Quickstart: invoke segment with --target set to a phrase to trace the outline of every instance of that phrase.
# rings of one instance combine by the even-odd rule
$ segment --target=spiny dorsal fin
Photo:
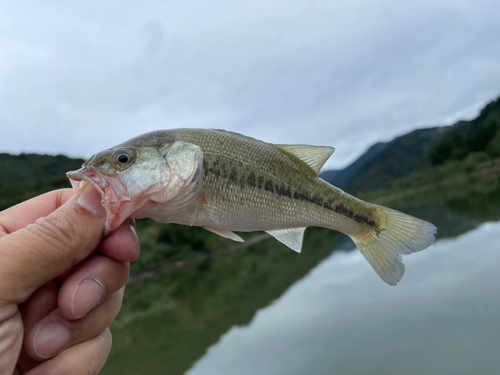
[[[296,228],[277,230],[271,230],[265,231],[271,235],[284,244],[293,250],[299,253],[301,252],[302,244],[305,229],[305,227],[301,228]]]
[[[214,233],[222,237],[226,238],[231,239],[237,242],[245,242],[242,238],[231,231],[226,230],[212,227],[203,226],[204,229]]]
[[[274,145],[279,149],[284,152],[293,155],[299,159],[307,165],[318,175],[319,175],[321,168],[328,159],[333,153],[335,149],[333,147],[323,146],[297,145]]]

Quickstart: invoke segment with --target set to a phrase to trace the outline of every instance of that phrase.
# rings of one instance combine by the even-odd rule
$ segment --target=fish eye
[[[126,154],[119,154],[116,158],[116,160],[120,163],[125,164],[123,163],[128,163],[129,161],[129,156]]]
[[[120,150],[116,152],[115,152],[113,156],[113,162],[114,166],[118,169],[123,170],[130,166],[134,159],[134,154],[132,151],[126,150]]]

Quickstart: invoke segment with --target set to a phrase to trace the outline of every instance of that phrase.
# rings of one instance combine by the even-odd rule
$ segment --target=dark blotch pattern
[[[334,210],[334,206],[333,205],[334,201],[335,200],[331,199],[328,201],[324,201],[323,206],[325,208],[330,210]]]
[[[274,193],[292,199],[311,203],[350,218],[359,223],[368,225],[375,226],[375,222],[366,216],[359,214],[355,214],[353,211],[342,204],[334,205],[334,199],[326,199],[319,195],[310,196],[307,192],[292,191],[291,187],[287,186],[283,183],[276,183],[271,180],[267,180],[262,176],[258,176],[252,171],[248,174],[245,173],[238,175],[236,168],[230,168],[226,165],[215,161],[211,164],[204,160],[203,163],[206,174],[212,174],[217,178],[228,179],[232,183],[242,189],[248,186],[252,188],[263,189],[270,193]]]
[[[358,222],[364,224],[370,225],[371,226],[375,226],[375,222],[373,220],[369,220],[368,217],[357,214],[356,214],[353,219]]]
[[[268,180],[265,182],[264,189],[269,192],[274,193],[274,185],[272,181],[270,180]]]
[[[263,176],[259,176],[258,179],[258,184],[257,188],[259,189],[263,189],[262,188],[264,184],[264,180],[265,180]]]
[[[281,185],[277,185],[276,192],[278,195],[283,196],[288,198],[292,198],[291,186],[287,186],[283,183],[279,184]]]
[[[229,179],[232,183],[236,184],[237,183],[238,175],[236,169],[233,167],[231,170],[229,177]]]
[[[251,172],[247,178],[247,184],[251,187],[256,187],[256,177],[254,172]]]

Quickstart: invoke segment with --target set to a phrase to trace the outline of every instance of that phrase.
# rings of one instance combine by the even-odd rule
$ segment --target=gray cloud
[[[333,145],[338,149],[326,167],[338,167],[349,163],[374,142],[389,139],[421,126],[450,123],[476,114],[480,107],[500,93],[500,6],[497,0],[419,1],[242,1],[238,2],[193,0],[176,4],[152,0],[140,3],[106,2],[47,2],[8,1],[0,18],[0,150],[12,152],[29,151],[59,153],[86,157],[138,134],[155,129],[181,127],[214,127],[237,131],[270,142],[324,144]]]

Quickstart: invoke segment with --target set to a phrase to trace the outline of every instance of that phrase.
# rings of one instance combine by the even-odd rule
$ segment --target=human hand
[[[6,210],[0,213],[0,374],[97,374],[104,365],[111,348],[111,335],[108,327],[117,314],[121,306],[125,284],[129,274],[129,262],[135,260],[139,254],[139,244],[132,221],[127,221],[107,237],[102,239],[105,220],[105,211],[102,207],[100,194],[88,184],[74,195],[71,189],[58,190],[37,197]]]

